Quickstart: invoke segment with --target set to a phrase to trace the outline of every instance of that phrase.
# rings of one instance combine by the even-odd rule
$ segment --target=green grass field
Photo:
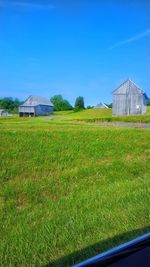
[[[147,108],[147,113],[143,115],[138,115],[120,116],[112,116],[112,109],[95,109],[83,110],[79,112],[75,112],[71,111],[67,112],[56,112],[57,115],[63,115],[65,120],[69,120],[73,121],[74,120],[82,122],[87,122],[85,123],[92,122],[127,122],[138,123],[136,122],[145,123],[150,123],[150,107]]]
[[[112,109],[86,109],[79,112],[69,111],[55,112],[55,116],[56,115],[61,117],[57,120],[60,120],[61,122],[62,118],[64,123],[64,121],[79,122],[88,123],[115,122],[123,122],[142,123],[150,123],[150,107],[147,108],[147,113],[143,115],[139,115],[119,116],[112,116]]]
[[[150,180],[150,131],[146,129],[137,129],[110,127],[97,127],[83,124],[75,125],[69,121],[81,117],[86,119],[106,116],[111,116],[110,110],[102,111],[87,110],[80,113],[65,112],[57,113],[58,117],[51,121],[40,118],[19,118],[15,117],[5,118],[0,118],[0,135],[1,161],[0,186],[0,266],[8,267],[53,266],[66,267],[104,251],[144,233],[149,230],[150,214],[149,210],[150,204],[149,192]],[[93,112],[104,112],[98,114]]]

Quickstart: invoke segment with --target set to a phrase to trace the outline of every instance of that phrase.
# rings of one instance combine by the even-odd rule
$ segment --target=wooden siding
[[[54,106],[43,105],[39,105],[35,107],[35,116],[49,115],[49,114],[53,113],[54,108],[52,107]]]
[[[121,115],[138,114],[142,114],[146,113],[146,108],[147,110],[146,103],[146,96],[143,91],[144,90],[140,90],[135,84],[130,81],[126,81],[128,82],[123,83],[120,87],[113,92],[113,115]]]
[[[53,106],[43,105],[38,105],[33,107],[31,106],[20,106],[19,108],[19,112],[20,116],[31,116],[29,115],[35,116],[39,116],[48,115],[52,113],[53,113],[53,108],[54,110]]]
[[[19,112],[26,113],[34,113],[35,111],[35,107],[29,106],[20,106],[19,108]]]

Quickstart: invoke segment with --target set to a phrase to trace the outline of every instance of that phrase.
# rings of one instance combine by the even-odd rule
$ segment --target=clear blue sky
[[[150,0],[101,0],[78,0],[74,1],[64,0],[39,1],[17,0],[0,0],[0,97],[8,96],[17,97],[22,100],[26,98],[30,95],[41,95],[49,98],[55,94],[61,94],[73,104],[76,97],[80,95],[84,96],[86,105],[94,105],[101,101],[111,103],[111,93],[120,83],[129,78],[143,88],[150,98]]]

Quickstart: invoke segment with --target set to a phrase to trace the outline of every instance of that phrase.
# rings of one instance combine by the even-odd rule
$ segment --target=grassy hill
[[[124,122],[135,122],[150,123],[150,107],[147,108],[147,113],[143,115],[138,115],[120,116],[112,116],[112,109],[90,109],[82,110],[79,112],[69,111],[59,112],[55,112],[56,115],[63,116],[65,120],[74,120],[84,122],[113,122],[117,121]]]
[[[75,125],[69,122],[71,118],[93,118],[103,116],[111,116],[110,110],[97,111],[87,110],[80,113],[60,113],[52,121],[42,118],[0,118],[0,146],[1,150],[0,195],[0,265],[5,267],[20,266],[55,266],[65,267],[94,255],[137,236],[148,231],[150,216],[149,210],[150,202],[149,196],[150,176],[150,131],[144,129],[106,128],[87,125]]]

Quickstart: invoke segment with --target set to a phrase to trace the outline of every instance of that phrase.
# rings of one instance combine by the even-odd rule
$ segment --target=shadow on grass
[[[144,228],[138,229],[115,236],[113,238],[109,238],[105,240],[101,241],[90,246],[86,247],[79,251],[76,251],[55,261],[56,262],[50,262],[44,266],[42,267],[67,267],[71,266],[76,263],[78,263],[94,256],[119,245],[129,241],[137,237],[147,233],[150,231],[150,227],[146,227]]]

